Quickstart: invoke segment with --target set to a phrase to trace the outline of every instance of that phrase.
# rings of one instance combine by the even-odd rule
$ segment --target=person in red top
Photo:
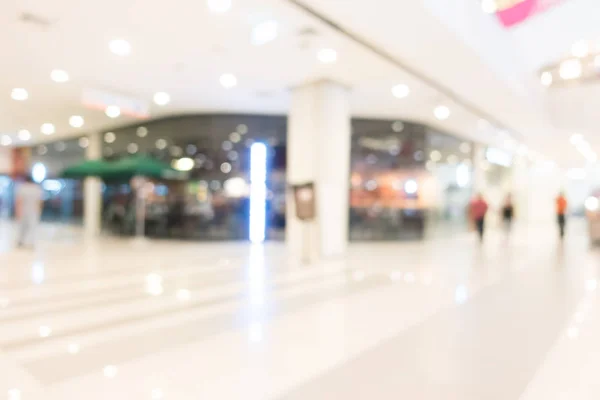
[[[473,200],[470,205],[470,209],[471,217],[474,222],[481,241],[483,240],[484,232],[484,224],[485,216],[488,210],[488,205],[481,194],[479,193]]]
[[[563,193],[560,193],[556,200],[556,208],[557,218],[559,229],[561,239],[564,238],[565,232],[566,220],[566,216],[568,205],[566,198]]]

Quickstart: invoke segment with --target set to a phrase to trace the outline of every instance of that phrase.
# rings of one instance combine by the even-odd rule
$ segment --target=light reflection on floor
[[[525,400],[558,399],[566,393],[578,399],[600,398],[594,375],[600,363],[587,355],[600,352],[596,339],[600,333],[597,304],[599,251],[588,247],[582,226],[572,225],[569,239],[561,246],[550,227],[519,228],[508,242],[502,233],[491,232],[482,248],[471,235],[414,243],[352,244],[347,257],[306,266],[288,257],[282,244],[255,245],[212,243],[149,242],[132,246],[130,241],[105,238],[91,242],[80,242],[77,228],[45,227],[45,240],[34,253],[11,249],[12,226],[3,224],[0,253],[0,399],[82,399],[272,399],[390,398],[485,400],[516,398]],[[573,370],[564,374],[563,363]]]

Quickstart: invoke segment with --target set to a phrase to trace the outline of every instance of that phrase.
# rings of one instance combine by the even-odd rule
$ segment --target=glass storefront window
[[[267,239],[282,240],[285,236],[286,216],[286,143],[287,121],[285,117],[240,115],[201,115],[176,117],[153,121],[103,133],[103,156],[110,160],[142,154],[150,155],[177,168],[191,171],[189,182],[152,182],[147,201],[146,233],[154,237],[173,237],[203,240],[248,240],[250,146],[257,142],[266,143],[268,150],[266,215]],[[399,121],[352,119],[351,178],[349,196],[350,240],[399,240],[420,238],[444,225],[453,226],[464,225],[466,206],[471,195],[472,167],[472,144],[429,129],[423,125]],[[32,162],[42,164],[46,169],[44,218],[56,220],[80,220],[83,211],[82,182],[59,179],[61,169],[85,159],[85,142],[75,139],[39,146],[33,149]],[[104,228],[116,234],[132,235],[135,230],[135,195],[127,182],[105,184],[103,191],[103,218]]]

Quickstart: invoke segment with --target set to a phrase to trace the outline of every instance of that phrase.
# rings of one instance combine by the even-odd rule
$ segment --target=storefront
[[[254,164],[249,155],[251,146],[259,141],[267,146],[266,210],[267,240],[284,240],[286,224],[286,145],[287,121],[285,117],[245,115],[200,115],[168,118],[102,133],[103,155],[107,160],[140,154],[148,154],[190,174],[189,182],[153,182],[147,204],[146,233],[155,237],[173,237],[203,240],[243,240],[248,238],[249,178]],[[419,124],[397,121],[354,119],[352,125],[350,208],[350,240],[403,240],[418,239],[445,231],[465,228],[466,207],[472,192],[472,144]],[[82,182],[59,179],[60,170],[84,159],[88,139],[82,138],[38,146],[32,150],[32,164],[43,170],[45,175],[43,185],[46,189],[45,216],[55,220],[76,221],[82,217]],[[105,228],[117,234],[133,234],[134,228],[133,194],[127,183],[105,186],[103,192],[103,219]]]

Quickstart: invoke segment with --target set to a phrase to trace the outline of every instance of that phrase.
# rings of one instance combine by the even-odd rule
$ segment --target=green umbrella
[[[166,163],[147,156],[131,156],[109,164],[109,170],[102,177],[108,180],[129,180],[134,177],[139,176],[158,179],[177,180],[185,179],[188,174],[176,170]]]
[[[102,177],[111,171],[111,163],[101,160],[87,160],[77,164],[69,167],[63,170],[61,176],[65,178],[77,179],[81,178],[90,177]]]

